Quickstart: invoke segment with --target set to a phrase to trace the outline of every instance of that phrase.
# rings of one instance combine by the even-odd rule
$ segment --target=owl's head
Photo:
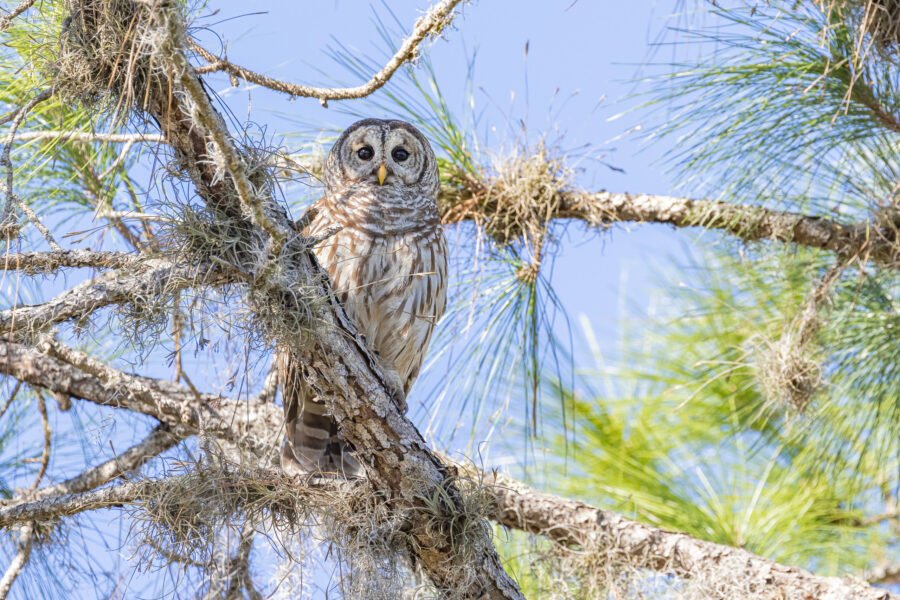
[[[327,191],[336,192],[350,188],[369,187],[377,194],[386,191],[396,191],[432,197],[436,196],[439,184],[437,162],[429,142],[417,128],[406,122],[398,120],[364,119],[349,126],[341,135],[332,148],[325,165],[325,182]]]

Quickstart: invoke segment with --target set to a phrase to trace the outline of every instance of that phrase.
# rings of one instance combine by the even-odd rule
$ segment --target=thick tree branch
[[[58,251],[5,254],[0,261],[0,269],[5,271],[16,270],[31,275],[42,273],[54,272],[62,268],[75,268],[118,269],[138,265],[140,258],[136,254],[122,252],[94,251],[86,250],[64,250]]]
[[[805,600],[810,598],[842,600],[887,600],[894,597],[886,590],[869,587],[865,582],[855,582],[832,577],[819,577],[797,567],[787,567],[740,549],[695,539],[685,534],[665,531],[580,502],[537,491],[502,475],[471,473],[476,476],[483,475],[485,484],[491,491],[494,519],[505,526],[544,536],[563,545],[608,556],[612,564],[673,574],[686,578],[713,578],[717,589],[724,590],[722,597],[734,597],[727,590],[740,590],[749,597]]]
[[[896,230],[869,223],[846,225],[825,218],[797,213],[777,211],[757,206],[743,205],[711,200],[698,200],[656,195],[600,192],[596,193],[569,193],[563,195],[558,217],[579,219],[595,225],[617,222],[649,222],[669,224],[678,227],[700,227],[723,230],[748,241],[773,240],[832,251],[844,256],[852,256],[900,269],[900,242]]]
[[[329,100],[338,100],[360,98],[370,95],[384,85],[404,63],[413,60],[417,54],[419,46],[426,38],[439,35],[452,21],[454,8],[463,0],[441,0],[416,22],[412,32],[381,70],[374,74],[368,82],[359,86],[343,88],[326,88],[300,85],[277,80],[236,65],[225,59],[219,58],[195,43],[190,44],[191,48],[211,64],[198,68],[199,72],[207,73],[217,71],[225,71],[231,75],[262,86],[297,97],[310,97],[319,99],[323,104]]]

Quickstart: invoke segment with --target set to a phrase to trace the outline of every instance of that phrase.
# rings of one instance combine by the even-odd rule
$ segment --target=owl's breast
[[[447,272],[446,247],[440,228],[408,233],[403,235],[372,236],[361,230],[345,228],[316,249],[317,257],[330,276],[336,294],[369,343],[389,364],[393,364],[404,382],[415,377],[436,322],[443,314],[446,303],[446,284]]]

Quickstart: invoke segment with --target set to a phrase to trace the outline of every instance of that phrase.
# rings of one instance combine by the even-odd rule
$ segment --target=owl
[[[428,141],[412,124],[397,120],[364,119],[353,124],[340,135],[326,159],[324,174],[325,195],[313,205],[305,234],[314,236],[337,230],[314,248],[315,256],[329,276],[335,294],[364,337],[368,348],[379,357],[391,392],[404,400],[418,374],[433,332],[446,307],[447,250],[436,205],[439,182],[437,161]],[[287,474],[335,473],[350,477],[361,475],[361,464],[351,455],[352,447],[340,438],[326,399],[318,397],[302,381],[300,366],[292,363],[289,353],[280,351],[278,361],[285,417],[285,437],[281,454],[281,466]]]

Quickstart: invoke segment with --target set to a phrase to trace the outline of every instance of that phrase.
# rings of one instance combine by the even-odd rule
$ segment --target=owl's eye
[[[409,152],[405,149],[401,147],[397,147],[392,152],[392,156],[395,161],[399,162],[403,162],[409,158]]]
[[[357,151],[357,155],[361,160],[366,161],[371,160],[374,155],[374,150],[369,146],[364,146]]]

